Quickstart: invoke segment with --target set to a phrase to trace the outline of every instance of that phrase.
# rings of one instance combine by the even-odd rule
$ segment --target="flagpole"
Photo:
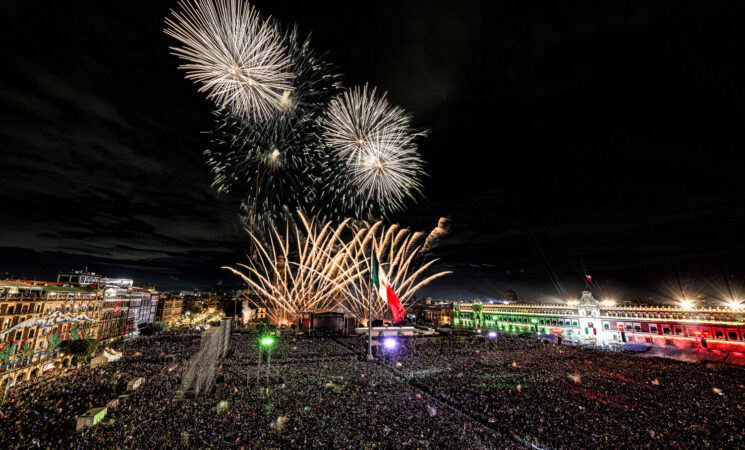
[[[367,360],[370,361],[374,360],[372,353],[372,293],[371,295],[372,287],[372,265],[370,268],[370,277],[368,289],[368,349]],[[373,245],[372,253],[375,254],[375,249]],[[374,263],[373,258],[375,256],[371,256],[371,262]]]

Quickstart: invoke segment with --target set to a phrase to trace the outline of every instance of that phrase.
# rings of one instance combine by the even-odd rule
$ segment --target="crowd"
[[[480,338],[448,338],[404,343],[384,361],[408,379],[412,384],[499,430],[529,441],[542,448],[616,448],[620,447],[649,448],[738,447],[745,437],[745,418],[741,400],[745,394],[745,377],[741,368],[723,368],[713,370],[703,365],[658,358],[641,358],[631,354],[542,343],[534,339],[503,336],[498,339]]]
[[[268,386],[256,384],[261,356],[256,336],[235,334],[231,339],[231,352],[219,362],[219,397],[175,399],[184,365],[199,348],[199,335],[139,338],[123,346],[124,360],[104,366],[77,370],[35,386],[13,391],[9,401],[0,406],[0,439],[9,448],[305,448],[497,448],[535,446],[544,448],[643,447],[738,447],[745,429],[741,403],[745,390],[741,369],[709,369],[701,365],[542,343],[526,338],[502,337],[498,339],[451,337],[399,341],[397,348],[386,351],[374,364],[364,361],[365,342],[360,339],[310,339],[280,338],[270,347],[272,365],[282,380]],[[74,432],[75,416],[115,398],[132,377],[145,377],[145,384],[110,409],[102,422],[82,432]],[[177,369],[163,359],[165,354],[175,354]]]
[[[94,368],[68,369],[55,376],[50,376],[40,381],[19,386],[9,391],[6,401],[0,404],[0,440],[5,448],[27,448],[31,447],[50,448],[62,445],[74,447],[78,437],[75,433],[76,417],[92,408],[101,407],[125,392],[128,381],[141,376],[151,382],[147,387],[152,390],[156,384],[163,385],[164,373],[168,373],[164,360],[165,354],[174,354],[179,361],[187,358],[199,345],[199,335],[185,336],[161,335],[156,337],[142,337],[133,342],[119,343],[113,347],[122,352],[123,357],[120,361]],[[171,378],[178,375],[170,373]]]

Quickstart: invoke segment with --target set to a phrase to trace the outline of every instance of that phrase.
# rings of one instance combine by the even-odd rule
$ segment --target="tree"
[[[76,356],[80,358],[86,358],[95,352],[99,343],[98,339],[78,339],[76,340],[66,340],[61,343],[60,348],[62,352]]]

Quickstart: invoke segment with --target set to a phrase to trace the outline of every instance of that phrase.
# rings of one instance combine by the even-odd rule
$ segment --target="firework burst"
[[[317,215],[329,216],[316,205],[327,205],[333,202],[318,202],[323,186],[323,173],[328,158],[326,148],[321,138],[321,117],[329,100],[341,90],[341,77],[331,65],[312,49],[309,38],[301,39],[295,26],[284,31],[283,38],[287,44],[292,63],[291,70],[296,74],[290,93],[283,97],[282,110],[259,125],[252,124],[222,109],[215,112],[215,125],[211,131],[210,149],[205,151],[213,176],[213,186],[219,193],[236,193],[242,197],[241,208],[244,224],[252,228],[254,224],[262,228],[291,219],[295,210],[310,211]]]
[[[181,12],[172,11],[172,18],[166,18],[165,33],[181,42],[180,47],[171,47],[172,53],[187,62],[179,67],[187,71],[186,78],[201,84],[199,91],[207,93],[207,97],[221,107],[229,107],[236,116],[262,122],[282,108],[292,89],[293,74],[289,70],[291,63],[281,36],[268,21],[262,20],[257,10],[243,0],[181,0]]]
[[[328,178],[332,180],[337,192],[345,190],[355,213],[363,216],[370,216],[361,212],[361,208],[369,207],[370,200],[374,200],[380,213],[402,210],[405,198],[414,198],[421,190],[421,179],[424,173],[422,161],[417,149],[415,138],[425,133],[413,131],[410,125],[410,116],[400,108],[389,104],[384,95],[377,95],[375,89],[370,90],[366,87],[351,89],[331,101],[327,110],[323,136],[326,144],[341,163],[341,174],[329,174]],[[335,171],[338,167],[330,166]]]

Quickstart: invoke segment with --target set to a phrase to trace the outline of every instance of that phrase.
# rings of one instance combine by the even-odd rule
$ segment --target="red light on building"
[[[552,333],[556,334],[560,334],[564,331],[560,328],[551,328]]]

